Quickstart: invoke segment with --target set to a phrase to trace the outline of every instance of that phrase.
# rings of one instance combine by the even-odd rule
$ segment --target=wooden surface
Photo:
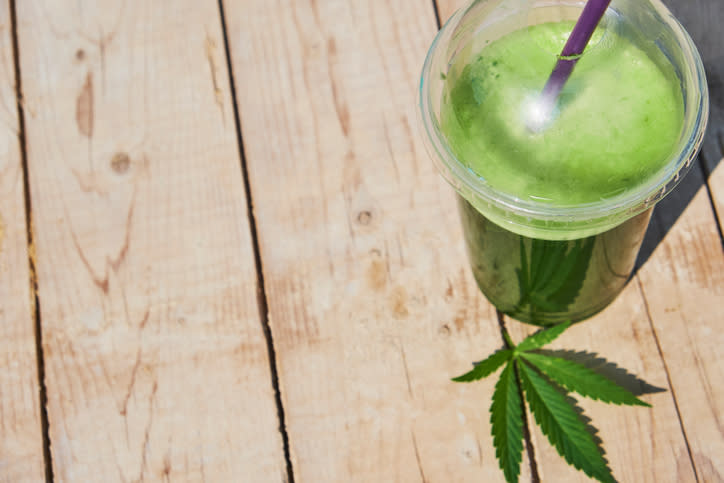
[[[434,3],[414,0],[177,1],[171,9],[160,2],[18,0],[0,4],[0,105],[0,227],[0,482],[35,481],[448,482],[503,481],[491,442],[488,410],[494,380],[461,386],[448,380],[502,345],[497,314],[479,293],[468,269],[452,192],[433,168],[418,134],[415,108],[420,65],[437,29]],[[723,358],[724,256],[720,225],[724,211],[724,93],[721,51],[724,10],[719,0],[667,1],[692,34],[704,55],[711,90],[712,117],[701,159],[677,190],[656,208],[635,277],[609,309],[563,335],[555,346],[596,352],[661,390],[643,396],[654,409],[617,407],[581,400],[604,442],[611,467],[620,482],[724,482],[724,362]],[[587,481],[558,458],[536,427],[524,454],[521,481]],[[40,332],[36,332],[30,258],[36,268]],[[458,0],[437,0],[438,14],[443,21],[462,3]],[[515,340],[531,329],[506,319]],[[22,83],[20,120],[15,85]],[[33,246],[26,225],[31,218]]]
[[[218,6],[214,2],[176,1],[172,11],[155,2],[53,2],[41,0],[17,2],[18,36],[25,108],[28,171],[36,242],[39,297],[53,473],[56,481],[144,481],[179,480],[236,481],[242,474],[250,481],[284,481],[285,466],[265,342],[259,316],[255,267],[237,146]]]

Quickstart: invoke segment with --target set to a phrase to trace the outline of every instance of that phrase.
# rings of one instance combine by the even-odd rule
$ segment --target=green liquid
[[[649,210],[612,229],[594,236],[573,240],[549,240],[528,237],[511,232],[490,221],[460,196],[459,205],[467,248],[473,274],[480,289],[498,310],[519,320],[538,325],[551,325],[568,320],[577,321],[590,317],[607,306],[625,286],[632,269],[651,214]]]
[[[581,205],[621,195],[647,182],[665,165],[677,143],[683,123],[683,103],[678,80],[671,66],[662,58],[651,57],[614,32],[597,32],[559,98],[553,117],[540,131],[533,130],[536,100],[556,62],[556,57],[574,24],[570,22],[536,25],[507,35],[489,44],[463,66],[453,66],[447,79],[441,116],[442,128],[455,155],[484,182],[517,198],[562,206]],[[573,240],[551,240],[550,233],[536,232],[535,225],[516,234],[489,220],[497,218],[461,198],[460,209],[473,273],[482,291],[502,311],[521,320],[542,325],[585,318],[604,308],[621,291],[631,271],[651,213],[647,212],[601,234]]]

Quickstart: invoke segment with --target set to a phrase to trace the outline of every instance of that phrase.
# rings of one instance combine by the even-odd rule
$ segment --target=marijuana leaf
[[[452,379],[454,382],[470,382],[484,378],[491,374],[512,357],[512,350],[499,350],[483,361],[480,362],[475,365],[474,369],[462,375]]]
[[[626,389],[616,384],[607,378],[593,371],[578,363],[561,358],[532,353],[522,353],[521,357],[531,364],[552,380],[569,390],[590,398],[608,403],[645,406],[652,407],[647,403],[642,401]]]
[[[490,408],[493,440],[496,451],[496,456],[507,481],[518,481],[522,456],[523,426],[523,408],[520,396],[520,389],[515,372],[514,362],[510,361],[502,372],[499,380],[496,384]]]
[[[633,393],[604,376],[579,363],[558,357],[549,352],[537,350],[559,337],[570,325],[570,321],[538,331],[529,336],[516,346],[503,327],[503,336],[509,349],[497,351],[483,361],[477,364],[473,370],[452,380],[459,382],[469,382],[486,377],[505,364],[494,390],[490,412],[491,431],[497,459],[507,481],[513,483],[518,481],[522,456],[522,447],[524,416],[524,403],[521,397],[522,392],[538,425],[561,456],[571,465],[603,483],[616,483],[602,451],[579,412],[574,400],[566,395],[565,390],[573,391],[590,398],[616,404],[651,406],[636,397]],[[525,280],[527,262],[524,258],[523,269],[519,275]]]
[[[600,452],[592,436],[587,430],[585,424],[563,395],[559,392],[541,376],[525,364],[518,364],[519,370],[525,392],[525,396],[538,424],[551,443],[562,457],[571,465],[603,483],[616,483],[607,462]]]

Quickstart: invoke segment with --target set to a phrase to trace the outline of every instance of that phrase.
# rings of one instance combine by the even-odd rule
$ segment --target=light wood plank
[[[0,4],[0,482],[39,482],[45,479],[42,433],[40,412],[38,372],[35,335],[34,300],[30,290],[27,231],[24,201],[23,172],[18,134],[19,126],[17,114],[15,68],[12,45],[9,3],[3,0]]]
[[[724,386],[724,355],[721,350],[724,339],[722,314],[724,306],[724,254],[706,190],[703,186],[703,179],[699,171],[692,171],[683,182],[698,187],[695,195],[674,225],[668,214],[678,212],[674,207],[680,205],[679,198],[690,199],[686,195],[687,185],[681,186],[663,201],[655,213],[651,229],[660,231],[673,224],[663,241],[639,273],[649,313],[659,341],[676,395],[679,410],[700,481],[724,481]]]
[[[52,462],[56,481],[285,481],[285,466],[264,337],[258,315],[256,278],[217,1],[148,2],[144,1],[28,1],[16,2],[26,105],[29,170],[37,243],[38,279],[47,380]]]
[[[277,2],[225,2],[238,95],[272,327],[296,481],[325,482],[503,481],[491,443],[488,409],[494,381],[459,386],[448,381],[502,345],[494,311],[480,295],[468,269],[453,194],[434,169],[417,135],[415,106],[418,78],[424,56],[436,30],[431,6],[413,0],[377,1]],[[523,481],[531,479],[525,461]]]

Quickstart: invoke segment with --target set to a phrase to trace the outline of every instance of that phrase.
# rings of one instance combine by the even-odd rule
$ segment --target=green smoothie
[[[456,158],[484,182],[514,198],[559,206],[578,206],[620,196],[648,182],[666,164],[677,145],[683,124],[683,102],[678,78],[665,59],[655,59],[612,31],[599,30],[577,64],[549,119],[541,120],[537,99],[573,26],[571,22],[542,24],[518,30],[492,42],[462,65],[452,66],[445,82],[440,119],[445,137]],[[559,240],[548,231],[504,225],[482,206],[474,206],[460,197],[460,205],[467,245],[475,277],[483,293],[502,311],[518,319],[542,325],[586,318],[606,306],[623,287],[632,269],[650,214],[650,210],[602,233],[582,238]]]

